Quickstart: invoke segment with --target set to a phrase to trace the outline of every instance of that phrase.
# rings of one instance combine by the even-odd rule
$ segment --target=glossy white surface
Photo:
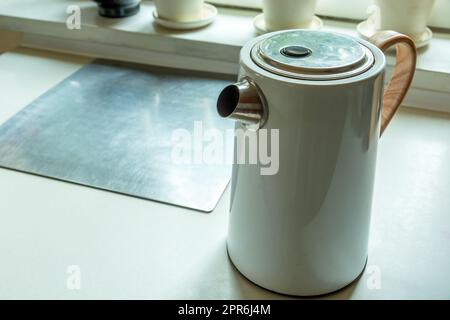
[[[255,283],[276,292],[303,296],[324,294],[338,290],[353,281],[362,271],[366,262],[374,178],[379,133],[381,100],[385,62],[384,54],[376,47],[364,42],[376,59],[371,69],[356,76],[335,80],[299,80],[281,76],[266,70],[255,63],[250,54],[260,43],[263,48],[267,42],[275,54],[282,48],[293,43],[311,48],[312,53],[307,59],[320,66],[329,66],[319,59],[331,52],[342,52],[341,46],[363,56],[362,45],[356,41],[322,32],[316,35],[313,31],[288,31],[263,36],[246,44],[241,51],[241,75],[253,80],[260,89],[266,99],[269,111],[268,121],[262,129],[279,130],[279,172],[275,175],[260,175],[262,165],[233,164],[228,250],[230,257],[240,271]],[[318,49],[313,40],[308,44],[308,36],[325,39]],[[291,58],[285,63],[296,66],[297,60]],[[305,44],[297,40],[297,36],[305,40]],[[343,61],[336,57],[335,65]],[[347,54],[352,63],[355,58]]]
[[[230,263],[225,250],[228,216],[229,193],[225,194],[216,210],[209,215],[6,170],[0,170],[0,298],[7,298],[218,298],[287,298],[257,287],[242,277]],[[366,298],[450,298],[450,249],[450,116],[442,114],[404,109],[395,119],[380,140],[370,238],[368,268],[359,280],[343,290],[323,298],[361,299]],[[4,121],[50,87],[86,63],[87,59],[26,50],[0,55],[0,123]],[[67,265],[81,266],[82,286],[80,291],[66,289]],[[367,285],[378,269],[381,273],[380,289]]]

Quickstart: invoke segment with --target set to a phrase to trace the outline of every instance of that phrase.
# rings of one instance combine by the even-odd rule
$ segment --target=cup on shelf
[[[263,0],[263,11],[265,23],[268,30],[276,30],[302,28],[308,28],[313,19],[317,0]]]
[[[155,5],[157,13],[159,18],[171,21],[178,22],[187,22],[194,21],[202,19],[202,12],[204,4],[204,0],[154,0]]]
[[[373,0],[374,5],[378,7],[379,10],[374,18],[375,30],[393,30],[407,35],[414,38],[419,36],[424,33],[427,27],[427,22],[436,0]]]

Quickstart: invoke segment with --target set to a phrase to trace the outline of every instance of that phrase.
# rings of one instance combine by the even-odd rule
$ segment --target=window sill
[[[153,2],[143,2],[139,15],[119,20],[102,18],[97,15],[96,3],[86,0],[65,2],[60,0],[4,0],[0,6],[0,29],[22,32],[21,46],[46,49],[83,55],[179,68],[230,74],[236,74],[238,70],[239,51],[243,44],[257,35],[253,28],[252,22],[255,12],[235,9],[219,9],[219,14],[215,22],[206,28],[190,31],[172,31],[159,27],[152,23]],[[417,69],[412,88],[405,100],[405,105],[441,111],[450,112],[450,64],[446,55],[450,50],[450,35],[436,32],[428,47],[419,50]],[[81,30],[70,30],[66,28],[66,20],[68,16],[66,9],[69,4],[81,6]],[[329,20],[324,20],[324,30],[334,31],[356,36],[355,23]],[[392,67],[394,57],[388,56],[388,72]]]

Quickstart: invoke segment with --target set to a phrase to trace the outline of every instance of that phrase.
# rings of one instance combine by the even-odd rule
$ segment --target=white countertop
[[[88,299],[92,298],[227,299],[287,298],[259,288],[242,277],[228,260],[225,247],[229,196],[227,189],[214,213],[206,214],[12,171],[0,169],[0,298],[25,298]],[[402,109],[385,133],[380,143],[371,230],[368,267],[359,280],[343,290],[323,298],[361,299],[368,298],[384,299],[397,298],[450,298],[450,115],[410,109]],[[0,123],[4,122],[38,96],[85,64],[89,59],[28,49],[19,49],[0,56]],[[81,267],[81,290],[69,290],[66,286],[67,277],[66,270],[71,264]],[[373,278],[374,270],[380,270],[382,288],[374,289],[366,284]]]

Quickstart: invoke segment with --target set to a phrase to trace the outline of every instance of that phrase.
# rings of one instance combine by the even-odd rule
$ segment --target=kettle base
[[[246,279],[250,282],[263,289],[274,293],[291,297],[315,298],[332,294],[340,291],[350,286],[356,282],[360,280],[366,268],[368,260],[368,257],[367,257],[360,273],[354,278],[350,281],[346,283],[341,286],[331,290],[318,293],[314,294],[300,294],[285,292],[280,291],[272,289],[262,284],[255,280],[250,276],[242,272],[234,261],[229,252],[228,243],[227,244],[227,254],[229,259],[236,270]]]

